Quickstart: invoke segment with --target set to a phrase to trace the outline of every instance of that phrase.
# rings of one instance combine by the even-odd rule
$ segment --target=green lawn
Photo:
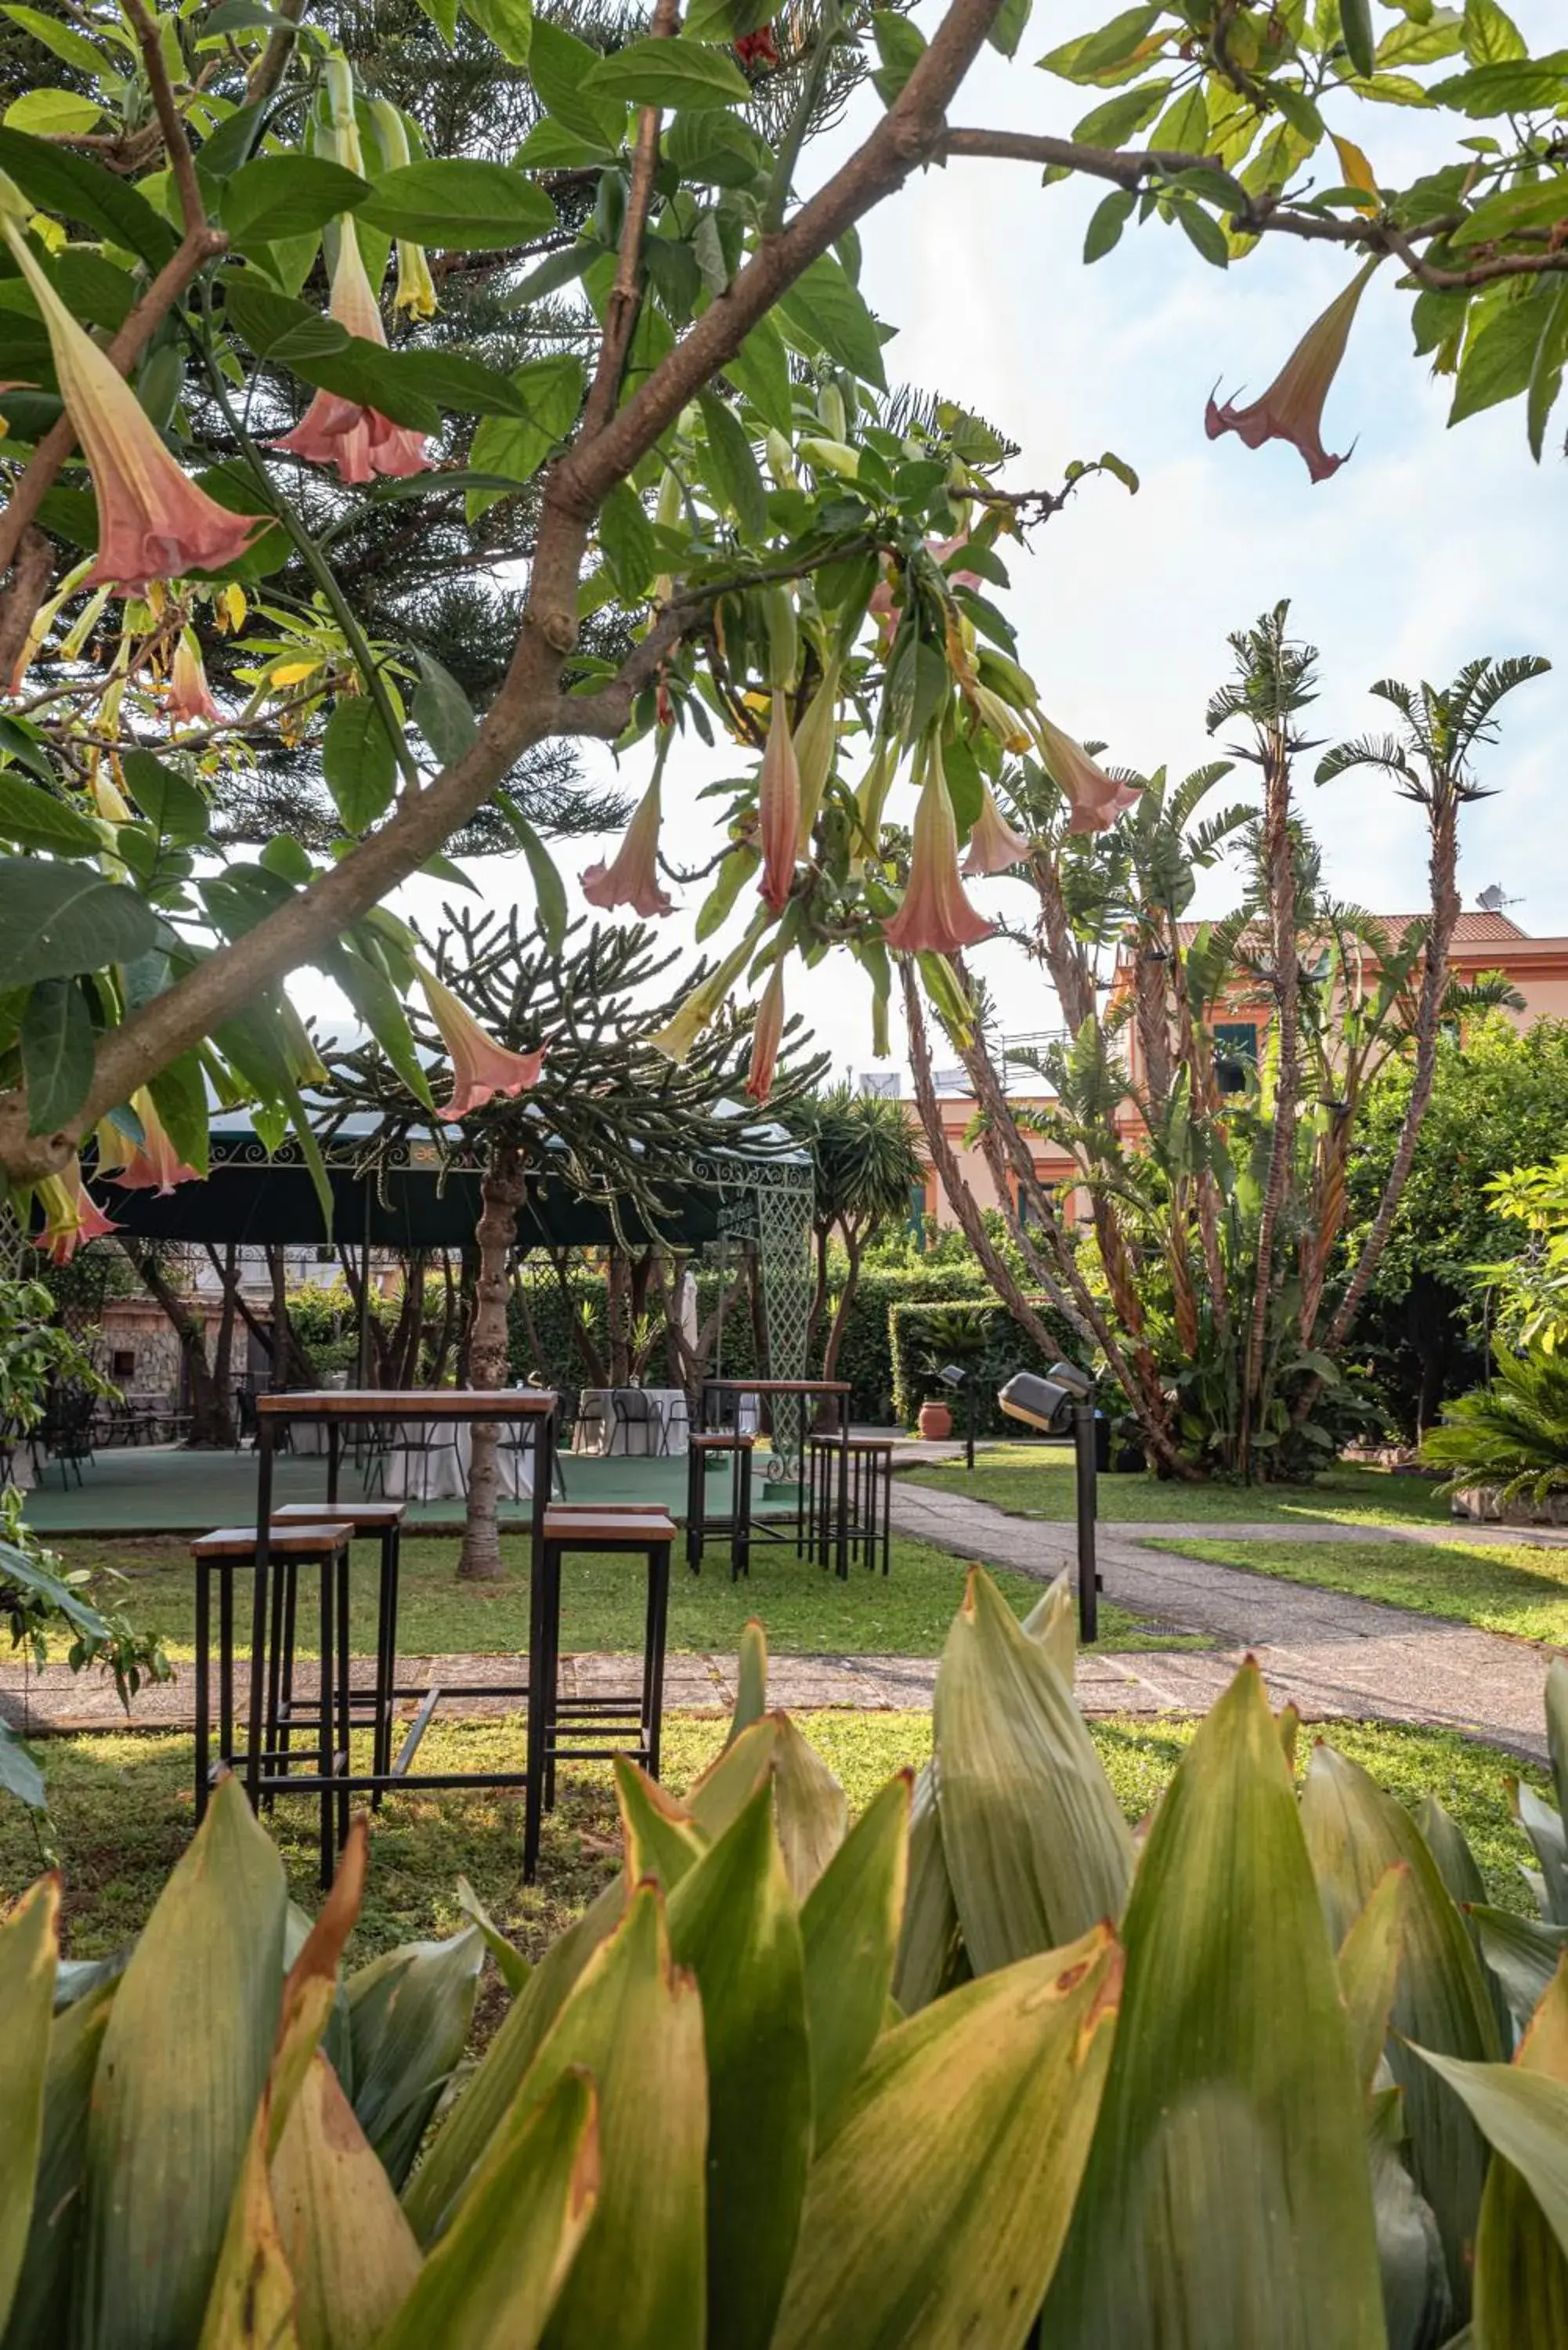
[[[1246,1487],[1218,1483],[1190,1484],[1139,1474],[1102,1476],[1098,1482],[1099,1514],[1107,1522],[1306,1522],[1320,1520],[1371,1525],[1449,1520],[1449,1508],[1428,1480],[1340,1463],[1310,1485]],[[972,1477],[960,1461],[927,1465],[901,1473],[910,1481],[942,1492],[966,1493],[1013,1514],[1064,1523],[1075,1515],[1072,1454],[1055,1446],[1003,1442],[981,1452]]]
[[[1535,1641],[1568,1647],[1568,1547],[1385,1542],[1348,1543],[1183,1541],[1173,1545],[1181,1555],[1347,1593]]]
[[[369,1891],[349,1958],[355,1964],[400,1940],[454,1930],[462,1921],[452,1888],[464,1873],[507,1931],[535,1955],[597,1891],[618,1865],[617,1826],[608,1770],[581,1766],[563,1772],[558,1808],[546,1821],[539,1884],[520,1883],[521,1798],[500,1794],[409,1794],[389,1799],[375,1825]],[[45,1752],[69,1948],[78,1957],[107,1954],[135,1933],[191,1834],[189,1740],[177,1735],[122,1732],[49,1741]],[[1469,1836],[1494,1900],[1517,1908],[1530,1906],[1517,1866],[1531,1856],[1509,1814],[1503,1780],[1519,1766],[1508,1756],[1447,1733],[1392,1726],[1332,1725],[1332,1742],[1407,1803],[1433,1789]],[[921,1763],[930,1748],[929,1714],[836,1711],[799,1715],[799,1726],[840,1777],[857,1811],[897,1768]],[[1128,1819],[1137,1820],[1159,1796],[1192,1733],[1191,1722],[1106,1721],[1090,1727]],[[427,1766],[474,1767],[483,1757],[519,1755],[523,1723],[514,1718],[432,1727],[421,1754]],[[272,1819],[296,1897],[308,1908],[317,1903],[312,1804],[280,1804]],[[725,1725],[715,1716],[667,1718],[665,1781],[678,1793],[717,1749]],[[0,1895],[13,1899],[45,1863],[26,1815],[13,1804],[0,1805]]]
[[[671,1593],[669,1646],[678,1651],[732,1653],[747,1618],[761,1616],[777,1654],[939,1654],[963,1590],[965,1562],[928,1544],[895,1536],[889,1576],[853,1567],[847,1583],[796,1556],[791,1544],[753,1544],[751,1578],[732,1582],[727,1554],[710,1548],[699,1577],[687,1571],[677,1549]],[[524,1537],[503,1539],[509,1572],[496,1584],[475,1584],[456,1577],[456,1539],[415,1536],[403,1542],[398,1643],[403,1655],[521,1653],[528,1639],[528,1579]],[[176,1661],[193,1654],[192,1571],[186,1544],[176,1538],[128,1535],[108,1540],[77,1538],[56,1544],[67,1567],[116,1571],[125,1582],[106,1581],[99,1596],[118,1599],[140,1626],[160,1629]],[[643,1575],[640,1563],[611,1554],[568,1560],[564,1579],[562,1643],[566,1652],[639,1650],[643,1638]],[[353,1552],[352,1613],[356,1654],[374,1651],[377,1552],[367,1544]],[[1145,1631],[1122,1610],[1102,1607],[1103,1648],[1190,1645]],[[997,1567],[993,1576],[1017,1613],[1025,1614],[1041,1595],[1038,1582]],[[307,1626],[301,1620],[300,1652],[315,1654]]]

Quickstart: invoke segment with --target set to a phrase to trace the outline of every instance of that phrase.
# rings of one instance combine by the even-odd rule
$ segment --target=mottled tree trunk
[[[153,1249],[139,1254],[127,1246],[124,1251],[143,1284],[162,1310],[180,1344],[184,1381],[191,1405],[192,1425],[187,1442],[191,1449],[234,1449],[234,1436],[231,1399],[218,1388],[207,1357],[203,1319],[199,1310],[175,1289]]]
[[[483,1209],[476,1231],[478,1266],[468,1350],[468,1385],[479,1389],[496,1389],[505,1384],[507,1366],[509,1264],[524,1185],[522,1157],[514,1145],[497,1139],[482,1184]],[[497,1512],[499,1491],[498,1427],[493,1421],[472,1426],[465,1530],[458,1573],[470,1579],[496,1579],[504,1575]]]

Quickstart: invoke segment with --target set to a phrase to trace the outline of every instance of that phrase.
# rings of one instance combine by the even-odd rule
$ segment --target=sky
[[[900,330],[886,350],[889,376],[973,407],[1020,445],[1006,487],[1053,486],[1069,461],[1115,450],[1141,477],[1137,495],[1096,478],[1010,563],[1008,609],[1048,715],[1075,736],[1105,740],[1113,762],[1183,773],[1214,753],[1202,712],[1230,664],[1226,635],[1288,597],[1294,632],[1320,647],[1323,685],[1313,732],[1333,742],[1387,721],[1366,688],[1382,676],[1444,681],[1469,657],[1533,651],[1553,660],[1552,675],[1518,689],[1484,771],[1497,795],[1465,811],[1460,876],[1465,904],[1495,882],[1530,933],[1568,932],[1568,829],[1553,749],[1568,738],[1568,473],[1560,454],[1532,462],[1519,401],[1445,429],[1451,390],[1410,354],[1409,305],[1386,265],[1370,285],[1326,411],[1324,444],[1351,461],[1318,486],[1291,447],[1204,437],[1208,394],[1259,394],[1352,269],[1340,252],[1278,237],[1225,273],[1203,262],[1177,228],[1130,229],[1108,258],[1085,268],[1082,234],[1104,185],[1040,185],[1027,166],[970,161],[924,173],[863,224],[861,287],[878,316]],[[1380,912],[1411,912],[1425,901],[1421,816],[1366,770],[1317,791],[1305,763],[1301,795],[1335,893]],[[950,113],[953,123],[1067,132],[1097,99],[1033,68],[1040,53],[1114,14],[1108,0],[1038,5],[1015,62],[986,52]],[[832,955],[812,974],[792,966],[789,998],[846,1074],[871,1070],[869,996],[857,966]],[[695,863],[711,854],[711,808],[696,799],[704,780],[734,765],[695,746],[671,753],[664,794],[667,854]],[[1362,105],[1345,124],[1386,183],[1450,151],[1415,109]],[[1052,1025],[1054,1001],[1019,951],[999,941],[975,956],[1013,1035]],[[528,896],[521,866],[486,859],[470,869],[497,903]],[[865,92],[818,157],[825,170],[867,129],[876,99]],[[1552,46],[1552,0],[1517,0],[1512,12],[1536,48]],[[985,910],[1028,910],[1020,885],[983,881],[973,891]],[[572,889],[602,845],[572,843],[560,855]],[[649,754],[640,748],[624,764],[626,787],[641,790]],[[428,914],[441,893],[421,883],[398,902]],[[684,941],[704,884],[669,921]],[[1221,879],[1199,911],[1230,902]],[[313,984],[304,1000],[327,1012],[331,998]]]

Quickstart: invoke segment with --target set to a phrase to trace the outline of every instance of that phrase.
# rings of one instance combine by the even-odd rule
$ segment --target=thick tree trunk
[[[836,1379],[839,1355],[859,1281],[866,1236],[851,1224],[840,1226],[845,1243],[846,1258],[846,1276],[838,1296],[824,1350],[822,1376],[826,1380]],[[845,1424],[848,1421],[848,1402],[845,1400]]]
[[[506,1384],[510,1256],[515,1242],[517,1214],[524,1194],[524,1161],[514,1144],[497,1139],[482,1184],[483,1211],[477,1226],[478,1270],[469,1348],[469,1386],[493,1390]],[[505,1572],[500,1548],[497,1507],[499,1493],[498,1427],[492,1421],[472,1427],[465,1530],[458,1573],[467,1579],[497,1579]]]
[[[187,1442],[190,1449],[233,1449],[234,1440],[231,1401],[217,1387],[207,1357],[203,1317],[172,1285],[153,1250],[137,1253],[122,1243],[124,1252],[144,1285],[162,1310],[180,1344],[184,1381],[191,1400],[192,1428]]]

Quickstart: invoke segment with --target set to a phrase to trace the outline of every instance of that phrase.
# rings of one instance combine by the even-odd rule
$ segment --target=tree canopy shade
[[[329,12],[154,12],[146,0],[83,0],[67,26],[29,10],[45,69],[0,130],[7,378],[0,678],[16,683],[0,752],[0,1161],[14,1187],[71,1183],[76,1149],[105,1120],[145,1132],[144,1095],[183,1161],[203,1164],[207,1083],[285,1118],[312,1069],[281,983],[303,964],[327,964],[395,1064],[406,1051],[410,944],[382,902],[485,815],[505,822],[545,903],[559,888],[521,792],[530,762],[583,740],[660,746],[633,832],[597,881],[604,910],[652,902],[665,749],[680,730],[733,738],[739,771],[713,794],[714,850],[700,934],[722,941],[703,1014],[749,977],[781,1019],[791,963],[836,951],[858,963],[880,1037],[898,955],[936,1004],[961,1013],[950,958],[991,927],[963,884],[1002,869],[1014,837],[993,801],[1004,755],[1033,747],[1044,793],[1082,830],[1109,827],[1134,795],[1051,723],[1005,613],[1006,549],[1095,473],[1137,482],[1114,452],[1017,490],[1001,483],[1006,444],[971,416],[890,400],[875,287],[862,283],[857,224],[925,167],[1004,163],[1106,183],[1085,256],[1097,261],[1134,224],[1167,224],[1220,267],[1278,235],[1344,248],[1345,285],[1256,402],[1211,405],[1207,431],[1292,441],[1318,481],[1336,475],[1323,407],[1358,308],[1397,288],[1412,298],[1416,349],[1456,378],[1455,418],[1517,400],[1539,456],[1568,352],[1566,52],[1536,58],[1496,0],[1376,24],[1368,4],[1257,12],[1227,0],[1134,8],[1047,49],[1048,70],[1098,95],[1072,140],[957,122],[959,95],[983,45],[1018,51],[1028,0],[950,0],[929,33],[892,11],[806,7],[766,28],[722,1],[591,36],[491,0],[427,11],[446,48],[493,46],[533,124],[508,155],[484,116],[429,121]],[[507,660],[460,676],[352,552],[382,529],[445,546],[521,512],[528,576]],[[423,333],[442,272],[490,254],[528,263],[505,303],[570,305],[571,334],[536,356]],[[211,859],[257,737],[299,743],[320,759],[333,838],[278,831],[254,858]],[[869,69],[881,109],[836,169],[802,161],[833,93]],[[1383,105],[1407,109],[1415,153],[1407,185],[1386,184],[1374,162]],[[218,702],[200,661],[215,630],[244,706]]]

